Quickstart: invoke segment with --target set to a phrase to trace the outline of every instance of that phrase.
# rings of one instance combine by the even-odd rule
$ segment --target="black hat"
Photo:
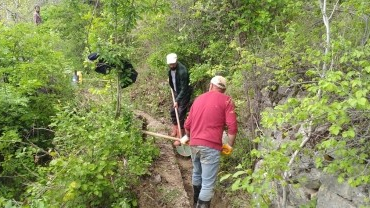
[[[89,60],[92,61],[96,60],[99,56],[99,54],[94,52],[94,53],[89,54],[88,57]]]

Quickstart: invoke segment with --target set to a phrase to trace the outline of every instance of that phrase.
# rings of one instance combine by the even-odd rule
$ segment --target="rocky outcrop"
[[[338,183],[337,177],[330,175],[324,174],[319,170],[314,168],[309,171],[298,175],[294,178],[298,180],[305,181],[295,184],[288,184],[288,194],[287,203],[288,207],[299,207],[303,205],[312,204],[312,205],[316,204],[315,208],[347,208],[370,207],[369,196],[370,198],[369,186],[352,187],[345,183]],[[281,201],[282,195],[279,191],[278,200],[274,202],[276,208],[277,206],[277,201]]]
[[[323,175],[320,177],[321,185],[317,194],[317,208],[325,208],[329,207],[344,208],[369,207],[370,207],[370,203],[369,200],[370,194],[369,190],[370,186],[366,186],[352,187],[345,183],[341,184],[337,182],[337,178],[332,176],[327,175]]]
[[[309,136],[311,140],[303,146],[312,149],[310,156],[299,154],[290,168],[288,175],[286,191],[287,196],[286,201],[286,207],[295,208],[310,205],[307,207],[326,208],[351,208],[370,207],[370,185],[351,187],[347,182],[339,183],[336,174],[330,175],[325,173],[320,169],[315,166],[314,158],[319,156],[315,149],[315,145],[321,141],[320,138],[326,138],[330,124],[323,124],[316,126],[310,126],[310,131],[306,129],[308,125],[303,125],[294,127],[288,126],[284,127],[279,130],[270,131],[264,129],[264,135],[269,135],[274,149],[277,149],[286,142],[297,139],[295,135]],[[305,97],[304,92],[297,93],[297,90],[275,86],[272,90],[262,91],[265,109],[272,108],[277,105],[285,103],[289,97]],[[281,185],[273,184],[271,186],[277,188],[277,196],[272,199],[270,207],[282,208],[283,194],[283,189]],[[320,155],[325,158],[325,162],[329,162],[337,156],[333,155]],[[267,149],[260,143],[259,150]],[[310,132],[310,135],[308,135],[304,132]],[[258,162],[263,162],[263,160]]]
[[[316,168],[313,158],[300,154],[299,157],[299,162],[295,162],[288,174],[287,197],[287,207],[298,207],[310,204],[310,207],[323,208],[349,208],[370,207],[370,185],[354,187],[351,187],[347,182],[339,183],[336,175],[330,175],[325,173],[320,169]],[[273,200],[271,207],[281,207],[283,196],[282,186],[274,186],[278,188],[277,193],[278,193],[277,197]],[[274,132],[274,143],[276,147],[282,145],[287,140],[284,140],[279,132]]]

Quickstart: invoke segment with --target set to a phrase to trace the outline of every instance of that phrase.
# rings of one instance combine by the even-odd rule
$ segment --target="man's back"
[[[184,128],[190,129],[191,135],[190,145],[194,146],[198,145],[203,146],[207,146],[216,149],[221,150],[222,142],[222,135],[225,125],[227,126],[232,133],[236,131],[236,116],[234,110],[234,105],[232,102],[230,97],[220,92],[214,91],[210,91],[199,96],[194,102],[192,106],[187,120]]]

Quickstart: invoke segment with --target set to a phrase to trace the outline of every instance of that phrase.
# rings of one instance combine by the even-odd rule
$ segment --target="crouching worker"
[[[116,65],[107,63],[104,59],[100,57],[98,53],[91,53],[87,58],[91,61],[96,61],[96,66],[95,70],[97,73],[104,74],[104,75],[109,74],[112,69],[117,69],[119,74],[121,88],[125,88],[136,82],[137,76],[138,76],[138,72],[134,69],[132,64],[129,61],[125,60],[121,60],[121,63],[120,63]]]
[[[189,142],[191,149],[191,155],[193,167],[192,180],[194,195],[194,208],[209,208],[211,200],[214,194],[214,188],[219,167],[221,153],[229,155],[232,150],[237,132],[237,122],[234,104],[229,96],[225,95],[226,85],[226,81],[224,77],[220,76],[214,76],[211,81],[209,91],[196,98],[191,108],[188,116],[185,122],[185,128],[186,136],[181,139],[181,143],[185,143]],[[222,144],[222,136],[225,127],[227,127],[228,139],[228,143]],[[191,141],[187,141],[189,137]]]

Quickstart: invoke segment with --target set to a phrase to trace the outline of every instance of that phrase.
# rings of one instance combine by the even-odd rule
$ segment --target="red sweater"
[[[228,134],[232,135],[236,135],[237,131],[237,125],[236,114],[234,110],[235,106],[230,97],[224,94],[217,91],[210,91],[197,97],[192,105],[184,126],[186,130],[190,131],[190,146],[205,146],[222,151],[222,136],[225,125],[228,129]]]

